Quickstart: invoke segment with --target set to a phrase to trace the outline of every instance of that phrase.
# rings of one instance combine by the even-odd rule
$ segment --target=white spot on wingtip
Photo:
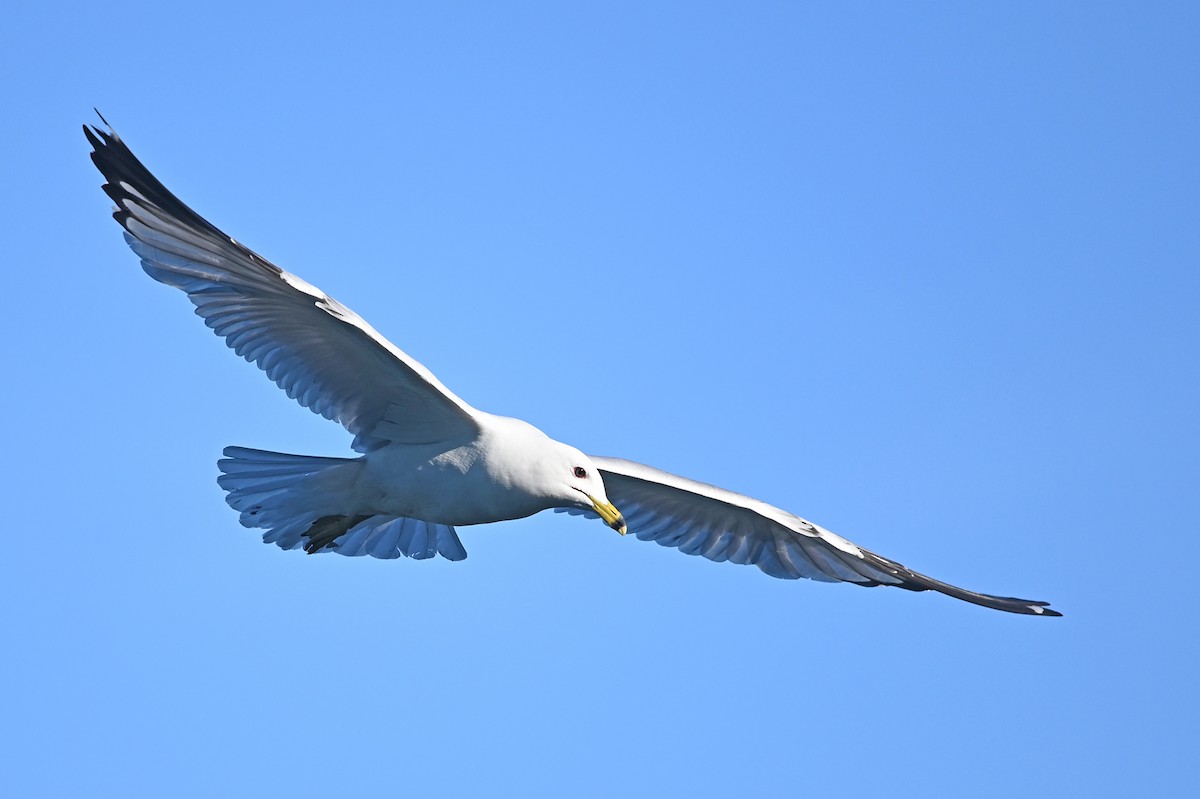
[[[133,186],[129,182],[123,181],[118,181],[118,185],[135,198],[146,201],[146,197]]]
[[[1030,607],[1035,613],[1039,614],[1043,614],[1045,609],[1043,607],[1032,605],[1028,607]]]

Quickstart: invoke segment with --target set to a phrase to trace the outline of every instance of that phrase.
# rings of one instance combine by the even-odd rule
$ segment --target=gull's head
[[[608,499],[600,472],[586,455],[573,447],[555,441],[556,445],[554,456],[543,461],[544,478],[558,489],[555,497],[562,507],[572,507],[596,513],[610,527],[623,535],[628,531],[623,516]]]

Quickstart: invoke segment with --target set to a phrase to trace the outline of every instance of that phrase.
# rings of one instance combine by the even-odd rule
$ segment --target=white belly
[[[363,456],[363,472],[357,481],[355,503],[361,513],[397,515],[450,525],[463,526],[526,517],[546,508],[546,504],[506,484],[503,476],[494,474],[482,453],[483,449],[476,440],[454,447],[439,445],[415,446],[411,445],[387,446]]]

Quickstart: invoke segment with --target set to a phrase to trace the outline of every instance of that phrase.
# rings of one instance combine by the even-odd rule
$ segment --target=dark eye
[[[577,466],[572,470],[576,478],[583,479],[587,477],[587,472],[583,467]]]

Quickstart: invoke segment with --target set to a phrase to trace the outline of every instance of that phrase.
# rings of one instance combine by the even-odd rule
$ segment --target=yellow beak
[[[592,502],[594,509],[601,517],[606,524],[622,535],[627,534],[627,527],[622,515],[615,506],[607,502],[601,503],[589,494],[588,499]]]

